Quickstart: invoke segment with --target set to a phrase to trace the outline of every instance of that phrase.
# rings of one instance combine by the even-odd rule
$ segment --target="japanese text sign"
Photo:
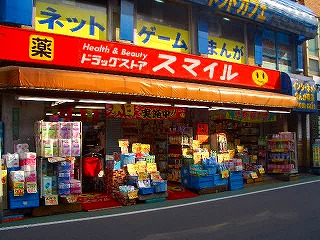
[[[188,53],[190,52],[189,33],[188,31],[182,29],[178,29],[162,25],[137,20],[137,32],[136,36],[137,40],[137,45],[140,46],[149,47],[157,49],[172,51],[177,52]]]
[[[280,90],[280,72],[275,70],[265,69],[259,67],[246,65],[218,60],[187,54],[170,52],[113,42],[100,41],[45,33],[41,33],[37,31],[0,26],[0,60],[7,60],[33,63],[46,65],[46,64],[84,69],[89,69],[109,71],[168,78],[177,80],[180,79],[196,81],[200,83],[206,82],[227,85],[247,86],[262,89],[271,89]]]
[[[299,111],[308,112],[316,112],[317,110],[317,90],[314,81],[307,81],[296,79],[291,76],[292,86],[292,95],[295,96],[298,102],[298,106],[293,110]]]
[[[36,10],[35,29],[42,32],[48,32],[72,36],[95,39],[100,40],[106,40],[107,34],[107,15],[101,11],[95,11],[87,9],[83,9],[72,7],[69,5],[62,4],[58,5],[40,1],[36,1]]]
[[[211,111],[210,114],[210,118],[213,120],[220,120],[227,119],[239,121],[244,122],[253,122],[257,123],[262,122],[272,122],[276,121],[276,116],[274,113],[264,112],[244,111]]]
[[[172,119],[181,119],[185,118],[186,111],[185,108],[164,107],[150,106],[145,106],[126,104],[127,105],[113,104],[107,104],[106,109],[106,117],[109,118],[118,118],[141,119],[157,120]],[[130,105],[130,111],[127,111],[127,106]]]
[[[240,63],[244,64],[246,59],[245,46],[245,44],[240,42],[231,41],[226,39],[223,39],[216,37],[209,36],[208,47],[208,57],[210,58],[222,60],[227,61]]]

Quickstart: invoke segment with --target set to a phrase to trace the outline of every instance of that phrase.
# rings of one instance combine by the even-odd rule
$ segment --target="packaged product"
[[[60,157],[64,157],[71,156],[71,139],[59,139],[59,155]]]
[[[37,172],[35,171],[24,171],[25,178],[25,182],[36,182],[37,180]]]
[[[43,176],[42,179],[42,194],[43,196],[52,195],[52,177],[48,176]]]
[[[73,140],[72,138],[71,147],[71,151],[72,151],[71,155],[74,156],[80,156],[81,154],[81,145],[80,138],[74,138]]]
[[[41,153],[42,151],[42,156],[47,157],[53,157],[53,143],[52,139],[44,139],[42,140],[42,144],[41,148],[42,146]]]
[[[51,139],[55,139],[57,138],[57,134],[58,122],[48,122],[48,138]]]
[[[81,123],[79,122],[72,122],[71,125],[71,138],[80,138],[81,136]]]
[[[6,163],[7,168],[19,167],[19,155],[16,153],[12,154],[8,153],[4,155],[3,156],[3,157]]]
[[[61,139],[66,139],[71,138],[70,130],[71,126],[71,123],[69,122],[59,122],[58,125],[58,138]]]

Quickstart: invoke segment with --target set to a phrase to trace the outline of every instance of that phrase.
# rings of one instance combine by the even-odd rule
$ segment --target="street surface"
[[[67,214],[42,218],[38,218],[0,225],[0,240],[11,240],[24,239],[29,240],[90,239],[94,240],[133,239],[145,240],[190,239],[231,239],[235,240],[246,239],[304,239],[320,239],[320,177],[314,177],[306,181],[283,183],[257,188],[249,188],[244,190],[206,195],[190,199],[167,201],[161,203],[141,204],[131,207],[124,207],[117,209],[89,213]]]

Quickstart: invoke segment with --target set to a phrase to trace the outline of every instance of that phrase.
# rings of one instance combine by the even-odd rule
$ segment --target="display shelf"
[[[266,150],[267,158],[267,173],[284,174],[294,174],[298,172],[297,155],[296,136],[294,132],[280,132],[279,134],[275,134],[268,136],[267,141],[267,152]]]
[[[175,182],[179,182],[181,181],[180,170],[183,163],[184,156],[188,156],[185,152],[192,151],[192,145],[193,137],[192,133],[193,129],[191,128],[184,128],[182,132],[168,132],[167,137],[167,146],[168,168],[168,180],[171,181]]]

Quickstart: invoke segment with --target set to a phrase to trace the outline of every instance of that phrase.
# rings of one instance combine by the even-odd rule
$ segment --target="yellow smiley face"
[[[255,83],[260,86],[261,86],[265,85],[268,81],[268,75],[262,70],[255,70],[252,74],[252,78]]]

